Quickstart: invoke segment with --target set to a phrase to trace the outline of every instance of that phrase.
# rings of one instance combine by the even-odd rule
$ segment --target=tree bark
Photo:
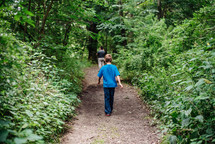
[[[48,7],[46,12],[45,13],[44,11],[43,21],[42,19],[42,24],[39,35],[39,39],[38,43],[33,46],[36,48],[40,45],[40,41],[42,38],[43,33],[44,35],[45,29],[45,24],[49,13],[51,9],[53,4],[53,0],[51,0],[51,2]],[[45,4],[44,7],[45,8]],[[43,10],[45,11],[45,9]]]
[[[40,34],[39,29],[40,24],[38,23],[40,23],[40,19],[39,14],[41,10],[40,5],[41,7],[41,1],[38,2],[37,12],[36,15],[37,13],[36,18],[35,33],[36,31],[35,35],[39,35]]]
[[[159,21],[162,17],[162,11],[161,0],[156,1],[158,2],[158,19]]]
[[[51,0],[51,2],[48,7],[46,12],[44,14],[43,21],[42,19],[42,24],[40,32],[40,38],[41,40],[41,35],[44,34],[45,28],[45,24],[49,13],[52,7],[53,1],[54,0]]]

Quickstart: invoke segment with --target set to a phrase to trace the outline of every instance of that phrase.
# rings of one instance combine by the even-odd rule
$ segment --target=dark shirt
[[[105,51],[104,50],[100,50],[96,53],[98,54],[98,58],[104,58],[105,56]]]

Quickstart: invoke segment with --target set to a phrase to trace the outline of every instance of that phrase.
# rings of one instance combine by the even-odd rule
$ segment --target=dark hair
[[[102,45],[101,47],[100,47],[102,51],[103,49]]]
[[[112,62],[112,56],[110,54],[106,54],[105,57],[105,62],[107,63],[108,62]]]

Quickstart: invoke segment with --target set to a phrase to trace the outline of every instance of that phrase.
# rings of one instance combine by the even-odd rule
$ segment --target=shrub
[[[172,143],[214,143],[215,130],[214,123],[215,114],[214,110],[215,102],[214,91],[215,75],[215,63],[214,59],[215,53],[214,48],[215,44],[214,35],[214,19],[211,17],[215,14],[214,6],[210,6],[201,9],[194,14],[194,19],[186,20],[181,24],[174,27],[166,28],[164,21],[159,21],[155,19],[150,15],[143,18],[140,18],[141,22],[136,24],[134,28],[136,32],[134,43],[129,45],[136,46],[136,48],[132,47],[129,49],[119,51],[117,62],[120,63],[120,69],[123,78],[129,80],[140,87],[142,91],[142,96],[145,101],[150,104],[152,109],[156,112],[155,116],[159,118],[164,123],[163,132],[167,132],[170,134],[169,139]]]
[[[67,59],[63,60],[61,64],[57,62],[56,57],[48,57],[38,50],[34,50],[27,44],[15,39],[12,35],[1,32],[2,33],[0,39],[1,43],[0,76],[0,86],[1,84],[0,93],[0,112],[1,116],[0,121],[0,142],[9,143],[44,143],[44,141],[53,141],[55,134],[63,131],[64,121],[75,115],[74,109],[80,101],[77,97],[77,95],[81,90],[81,80],[83,77],[83,73],[79,71],[85,66],[81,61],[74,58],[70,61]]]

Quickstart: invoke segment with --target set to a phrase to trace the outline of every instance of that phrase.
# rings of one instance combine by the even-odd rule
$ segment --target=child
[[[120,74],[116,66],[111,64],[112,60],[112,56],[109,54],[107,54],[106,53],[105,58],[106,65],[102,67],[101,68],[97,76],[99,77],[98,84],[100,84],[100,81],[103,75],[103,84],[105,99],[105,112],[106,116],[110,116],[112,112],[113,108],[114,97],[115,87],[117,87],[117,83],[115,77],[117,77],[117,79],[121,88],[123,88],[123,84],[122,86],[120,79]]]
[[[104,60],[105,52],[102,46],[101,45],[100,49],[96,54],[98,57],[98,62],[99,70],[103,65],[104,67]]]

